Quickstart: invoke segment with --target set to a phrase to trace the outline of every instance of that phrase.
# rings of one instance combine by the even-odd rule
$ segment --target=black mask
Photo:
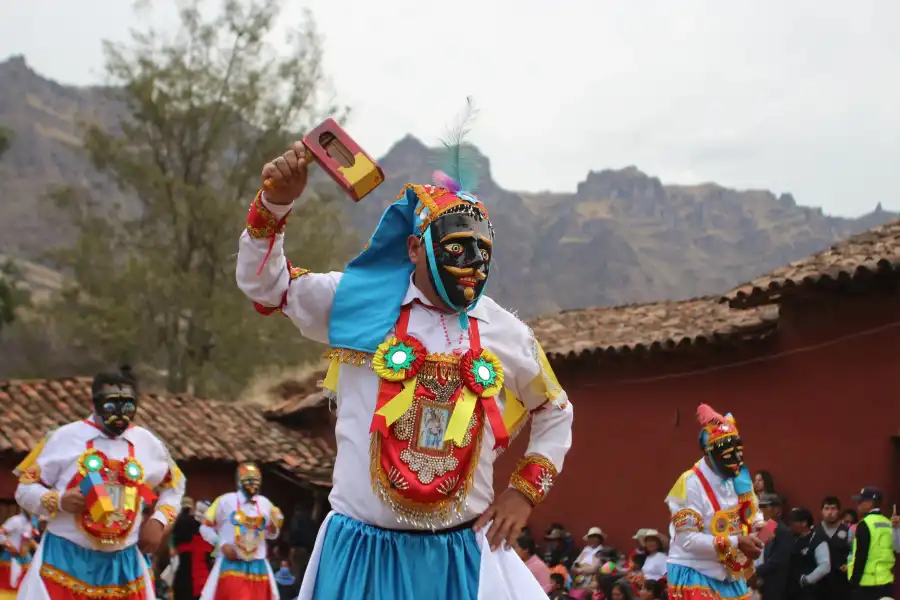
[[[707,450],[709,458],[716,472],[721,476],[727,478],[734,478],[739,474],[744,465],[743,456],[743,444],[741,438],[736,436],[729,436],[713,444],[712,448]]]
[[[467,210],[445,214],[430,224],[429,230],[431,246],[426,248],[429,260],[429,276],[434,287],[445,303],[449,303],[449,308],[459,311],[464,310],[473,304],[482,294],[489,274],[492,251],[493,232],[489,221],[477,214],[474,207]]]
[[[112,437],[116,437],[122,434],[132,423],[136,414],[138,402],[134,388],[126,384],[106,384],[93,394],[93,404],[98,423],[106,434]]]
[[[252,499],[260,491],[262,474],[256,465],[251,463],[247,463],[239,466],[237,475],[238,485],[239,489],[243,492],[248,500]]]

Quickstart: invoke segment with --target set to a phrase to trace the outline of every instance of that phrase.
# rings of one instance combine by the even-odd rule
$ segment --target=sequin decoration
[[[469,421],[464,438],[458,443],[443,439],[463,384],[457,360],[434,360],[429,356],[418,373],[416,390],[411,407],[388,428],[388,435],[373,432],[371,450],[373,485],[380,498],[402,521],[418,528],[436,528],[450,526],[459,519],[472,483],[480,452],[484,418],[481,410],[475,411]]]

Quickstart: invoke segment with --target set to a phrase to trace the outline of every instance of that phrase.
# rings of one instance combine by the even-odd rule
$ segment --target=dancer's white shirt
[[[4,522],[0,531],[0,543],[9,542],[20,554],[24,544],[33,539],[33,529],[31,521],[28,517],[23,514],[16,514],[9,518]]]
[[[178,476],[173,478],[173,486],[161,488],[156,503],[157,507],[169,506],[177,515],[184,493],[185,479],[177,469],[164,444],[148,430],[134,425],[117,438],[110,438],[95,426],[79,420],[64,426],[53,432],[46,441],[36,462],[40,472],[40,482],[18,485],[15,494],[17,503],[32,514],[48,516],[48,512],[41,502],[41,498],[49,491],[57,490],[62,498],[68,485],[78,472],[78,459],[87,448],[88,442],[93,441],[93,447],[105,454],[108,458],[121,461],[129,456],[129,443],[134,445],[134,455],[144,468],[145,482],[154,489],[161,484],[172,468],[178,472]],[[120,544],[104,544],[84,532],[76,522],[76,516],[59,509],[55,516],[48,520],[46,531],[86,548],[103,551],[117,551],[135,544],[138,540],[142,517],[138,513],[133,527],[125,540]],[[165,513],[158,508],[152,517],[165,525],[169,525],[169,520]]]
[[[15,547],[17,552],[21,553],[24,545],[33,539],[33,527],[30,519],[22,514],[16,514],[11,517],[5,522],[0,530],[0,543],[8,542]],[[14,559],[10,561],[10,586],[15,589],[18,585],[22,571],[22,565]]]
[[[674,524],[670,523],[670,535],[671,543],[668,554],[668,563],[680,565],[693,569],[709,577],[722,581],[731,579],[726,567],[720,562],[714,544],[715,536],[707,531],[716,513],[703,485],[695,473],[689,471],[685,476],[686,498],[683,502],[679,499],[669,496],[666,501],[672,515],[686,509],[696,511],[702,517],[704,531],[676,532]],[[696,463],[710,485],[722,510],[733,509],[739,505],[738,495],[731,480],[720,477],[709,466],[704,459]],[[760,527],[764,521],[762,516],[758,511],[752,521],[754,529]],[[738,536],[728,536],[732,545],[737,548]]]
[[[506,383],[532,414],[530,441],[526,453],[547,457],[561,473],[565,455],[571,445],[572,406],[562,390],[552,404],[531,383],[543,373],[534,353],[533,337],[529,328],[517,318],[484,295],[469,315],[478,321],[481,346],[495,354],[503,366]],[[376,497],[370,480],[369,433],[379,388],[379,378],[370,367],[345,364],[341,366],[337,392],[337,456],[333,473],[333,487],[329,500],[334,511],[357,520],[387,529],[410,528]],[[308,339],[327,344],[331,309],[341,272],[309,273],[291,281],[283,250],[283,234],[276,235],[269,257],[261,272],[257,274],[269,250],[269,240],[252,238],[245,230],[241,236],[236,273],[238,286],[253,301],[268,307],[278,307],[287,293],[283,312]],[[457,319],[453,315],[444,316],[442,325],[440,313],[415,303],[431,304],[411,281],[403,305],[413,303],[407,331],[422,342],[429,353],[451,353],[469,348],[468,335],[463,335]],[[494,437],[490,427],[486,426],[473,486],[459,520],[463,522],[476,518],[488,508],[493,499],[493,464],[497,454],[493,449]],[[269,204],[263,199],[264,206],[278,219],[292,207]],[[506,401],[504,391],[497,400],[502,412]],[[295,266],[302,266],[302,255],[292,260]]]
[[[275,528],[272,532],[267,528],[271,522],[281,520],[273,514],[274,506],[269,499],[261,495],[256,495],[249,503],[240,492],[230,492],[219,497],[207,511],[207,519],[200,529],[200,533],[203,539],[218,549],[223,545],[235,543],[235,527],[231,519],[233,514],[240,508],[245,515],[249,517],[262,516],[265,520],[264,539],[269,540],[274,540],[278,538],[281,522],[275,522]],[[267,545],[262,539],[255,552],[254,559],[265,559],[267,555]],[[215,519],[208,519],[211,515]]]

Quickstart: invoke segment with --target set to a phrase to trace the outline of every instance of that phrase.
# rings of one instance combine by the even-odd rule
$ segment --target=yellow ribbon
[[[331,359],[323,384],[323,388],[331,392],[336,393],[337,391],[338,378],[340,369],[340,362],[338,357],[336,357]]]
[[[137,510],[138,504],[137,488],[130,486],[126,486],[124,490],[124,507],[128,509]]]
[[[456,404],[452,414],[444,437],[444,441],[454,441],[457,445],[461,444],[464,438],[479,398],[477,395],[464,385],[462,388],[461,397]]]
[[[417,382],[417,378],[413,377],[404,381],[402,390],[375,413],[384,417],[387,425],[389,426],[399,419],[412,405]]]

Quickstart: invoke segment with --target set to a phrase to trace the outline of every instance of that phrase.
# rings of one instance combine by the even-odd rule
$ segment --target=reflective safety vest
[[[868,554],[860,582],[860,587],[871,587],[887,585],[894,582],[893,569],[895,562],[895,556],[893,546],[893,531],[890,519],[879,513],[871,513],[863,519],[870,534]],[[852,550],[847,570],[848,576],[852,578],[856,556],[858,536],[854,536]]]

